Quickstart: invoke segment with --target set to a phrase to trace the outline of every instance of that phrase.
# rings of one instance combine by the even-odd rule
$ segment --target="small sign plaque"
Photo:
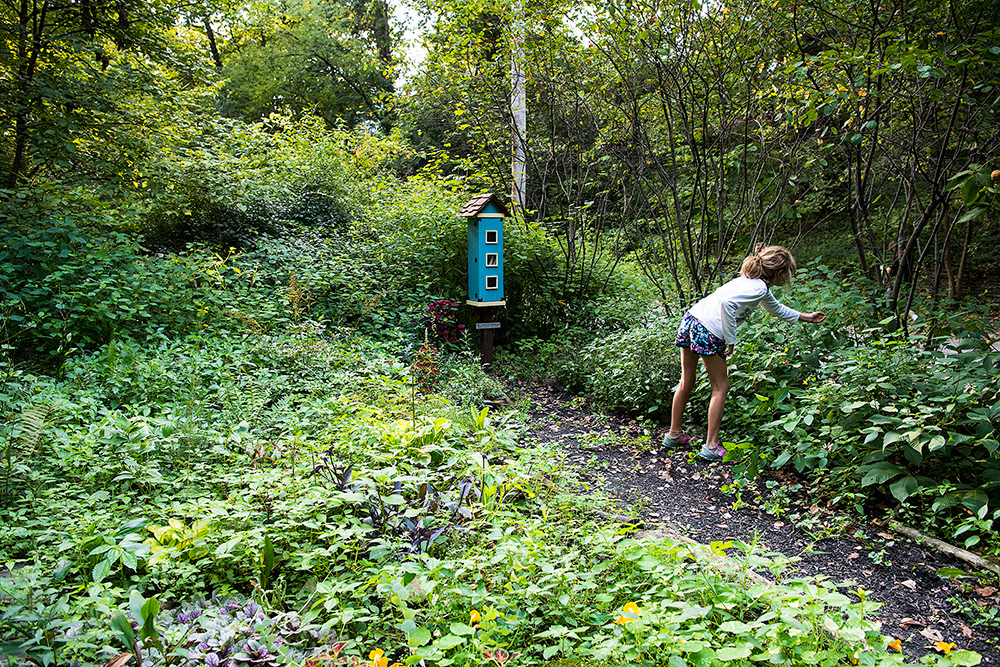
[[[480,322],[476,324],[476,330],[496,329],[500,329],[500,322]]]

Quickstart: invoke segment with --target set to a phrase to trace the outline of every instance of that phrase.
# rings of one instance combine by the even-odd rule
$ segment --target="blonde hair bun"
[[[763,247],[758,245],[755,253],[745,258],[741,266],[740,272],[744,277],[752,279],[762,279],[771,284],[780,285],[788,282],[797,269],[797,264],[792,254],[787,248],[777,245]]]

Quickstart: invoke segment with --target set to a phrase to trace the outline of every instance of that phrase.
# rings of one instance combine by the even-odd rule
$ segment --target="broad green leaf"
[[[462,637],[452,634],[447,634],[434,642],[434,646],[444,651],[445,651],[465,643],[466,640]]]
[[[415,647],[422,646],[431,641],[432,637],[431,631],[424,627],[420,627],[408,635],[407,642],[410,647]]]
[[[120,561],[123,566],[133,570],[137,569],[138,560],[136,555],[130,551],[124,549],[120,554]]]
[[[961,216],[957,222],[957,224],[963,224],[980,218],[984,216],[988,210],[986,207],[981,206],[972,209]]]
[[[716,657],[720,660],[726,662],[745,659],[750,655],[752,650],[750,645],[745,644],[737,647],[725,647],[721,648],[716,651]]]
[[[719,626],[719,629],[724,632],[735,634],[740,634],[750,632],[753,630],[753,626],[749,624],[738,621],[726,621]]]
[[[890,492],[899,502],[903,502],[918,489],[919,485],[916,479],[911,476],[906,476],[897,480],[890,485]]]
[[[978,198],[979,192],[979,186],[974,177],[969,177],[963,184],[961,188],[961,196],[965,204],[971,204]]]
[[[937,576],[944,578],[951,578],[974,577],[975,575],[960,569],[944,567],[945,568],[939,568],[936,572]]]
[[[129,594],[129,608],[135,621],[141,623],[143,618],[142,613],[142,609],[146,602],[146,600],[138,590],[132,589]]]
[[[141,616],[142,622],[141,637],[144,641],[148,640],[159,641],[159,634],[154,625],[155,621],[160,609],[160,605],[156,597],[150,597],[141,608]]]
[[[864,472],[864,476],[862,480],[862,487],[884,483],[906,472],[903,468],[885,461],[881,461],[870,465],[859,468],[859,472]]]
[[[449,629],[450,633],[461,636],[472,635],[474,632],[474,628],[462,623],[454,622],[450,624]]]
[[[977,489],[973,489],[962,494],[961,503],[967,508],[975,514],[979,514],[982,508],[988,506],[989,498],[987,494],[981,490]]]
[[[978,653],[966,650],[958,650],[951,653],[939,662],[940,665],[947,664],[963,667],[971,667],[982,664],[982,656]]]
[[[111,627],[118,633],[120,638],[126,645],[127,650],[132,651],[135,643],[135,635],[130,623],[123,613],[119,611],[112,618],[110,622]]]
[[[92,578],[94,582],[100,582],[110,573],[111,567],[111,562],[107,560],[102,560],[95,565],[92,571]]]

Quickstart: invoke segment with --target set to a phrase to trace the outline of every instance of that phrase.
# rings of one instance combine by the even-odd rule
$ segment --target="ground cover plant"
[[[770,567],[751,553],[736,571],[720,572],[689,547],[645,541],[589,511],[605,499],[581,496],[558,451],[537,445],[515,395],[479,367],[468,332],[477,316],[464,305],[466,226],[455,213],[472,194],[511,192],[511,156],[524,159],[525,188],[504,229],[507,303],[496,339],[505,368],[554,379],[600,407],[662,417],[677,373],[670,340],[683,307],[718,283],[734,259],[761,240],[837,248],[837,271],[868,276],[870,285],[814,274],[788,302],[828,309],[838,325],[810,333],[757,325],[738,350],[728,429],[743,487],[765,465],[786,466],[837,506],[886,511],[966,546],[995,552],[998,506],[996,358],[982,347],[980,313],[952,301],[995,273],[997,193],[997,4],[979,0],[937,3],[629,3],[537,2],[514,18],[511,6],[420,0],[416,8],[431,17],[422,71],[397,81],[401,35],[385,1],[290,0],[244,3],[20,2],[0,4],[0,377],[1,642],[8,661],[47,664],[657,664],[894,662],[867,617],[869,602],[848,602],[832,583],[794,582],[763,590],[747,584],[748,569]],[[940,647],[944,665],[975,659]]]
[[[749,570],[769,565],[752,553],[722,569],[697,549],[664,541],[631,539],[629,527],[611,524],[588,510],[594,501],[577,496],[560,452],[537,445],[517,410],[501,415],[419,391],[410,367],[385,348],[346,334],[334,337],[306,326],[282,335],[196,338],[149,347],[123,346],[70,360],[61,380],[5,368],[4,418],[8,451],[0,544],[6,569],[0,588],[6,607],[0,626],[7,661],[60,665],[77,664],[415,664],[717,664],[765,659],[840,664],[846,654],[865,664],[897,664],[868,617],[876,605],[852,602],[831,582],[789,581],[775,588],[748,583]],[[972,664],[973,656],[955,651],[942,664]],[[709,552],[738,552],[738,545],[715,544]]]

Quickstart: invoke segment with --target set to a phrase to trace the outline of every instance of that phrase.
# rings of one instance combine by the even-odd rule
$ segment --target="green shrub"
[[[50,218],[14,229],[6,226],[0,233],[0,303],[3,341],[22,356],[36,356],[47,363],[57,363],[74,349],[94,350],[117,337],[145,338],[160,332],[185,333],[203,325],[221,297],[207,286],[199,255],[164,258],[146,256],[140,247],[121,233],[107,233],[81,227],[74,220]]]
[[[585,370],[585,390],[605,406],[650,414],[669,411],[672,395],[680,375],[678,354],[674,346],[676,321],[672,318],[656,314],[647,317],[643,322],[624,332],[611,334],[588,345],[581,353],[581,361]]]
[[[831,490],[860,489],[879,501],[919,505],[931,514],[959,515],[966,509],[981,520],[1000,505],[1000,446],[995,435],[1000,424],[1000,386],[996,370],[1000,355],[989,352],[975,313],[957,311],[952,304],[939,311],[922,311],[908,335],[885,317],[879,299],[865,296],[878,290],[814,271],[799,282],[788,302],[796,306],[797,296],[809,294],[809,301],[797,304],[803,310],[824,309],[829,319],[819,327],[787,325],[768,320],[748,326],[734,359],[733,390],[727,404],[726,427],[750,439],[758,455],[773,466],[791,465],[801,472],[826,469],[823,478]],[[966,533],[976,526],[962,522],[954,528],[965,540],[978,538]]]
[[[482,406],[486,400],[496,400],[504,398],[505,392],[503,385],[496,379],[486,373],[477,354],[469,352],[447,354],[440,361],[440,375],[438,381],[439,393],[455,404],[465,406]]]

